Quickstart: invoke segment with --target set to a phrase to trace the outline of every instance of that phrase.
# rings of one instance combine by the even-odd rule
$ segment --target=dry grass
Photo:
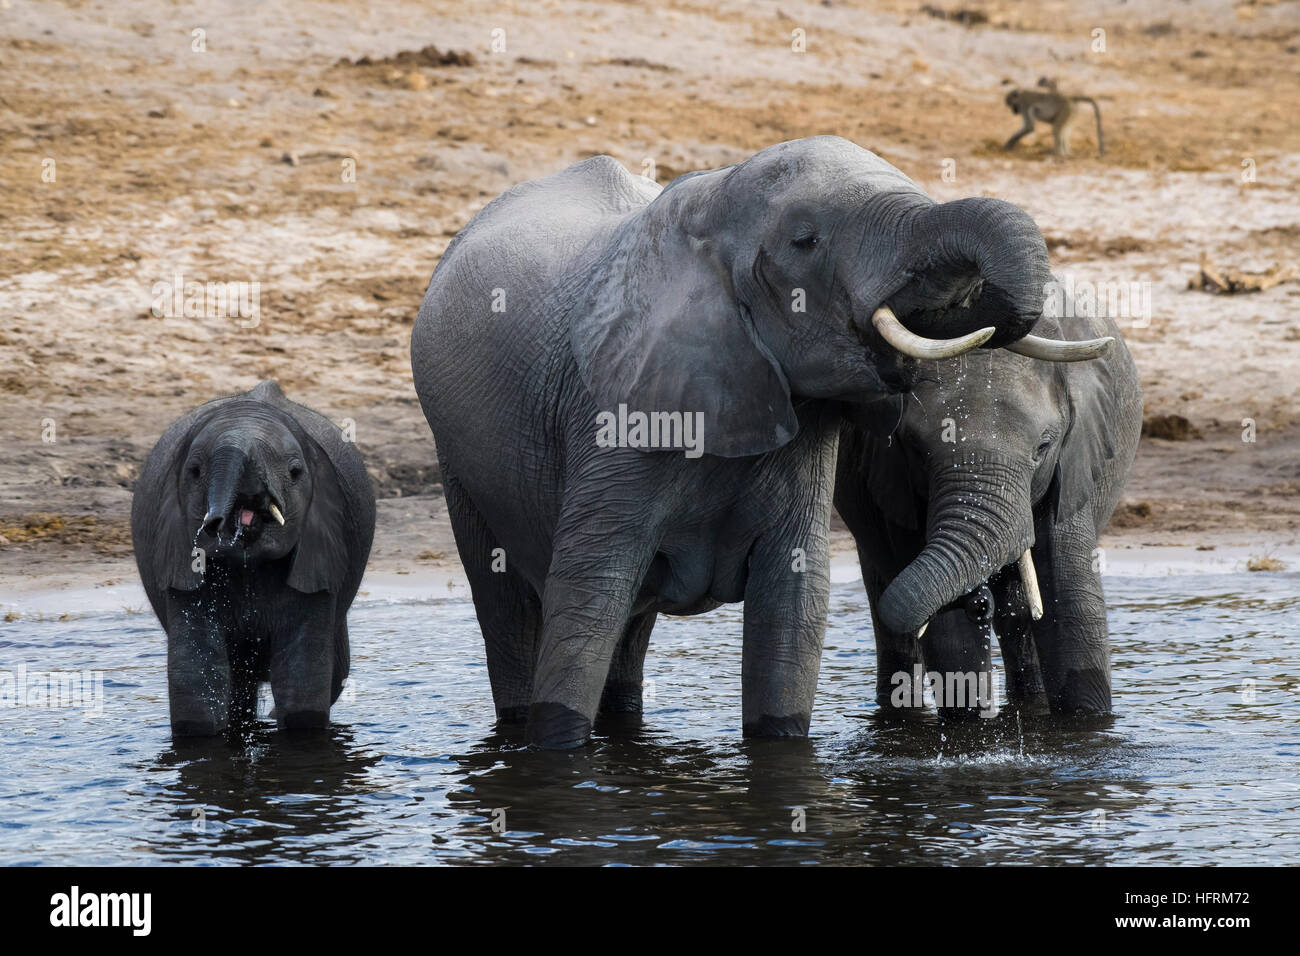
[[[115,553],[131,544],[129,524],[126,520],[103,519],[97,516],[67,516],[45,513],[34,513],[15,517],[0,517],[0,547],[32,543],[74,545],[88,545],[98,553]]]
[[[1253,572],[1273,572],[1285,570],[1286,565],[1278,559],[1270,555],[1262,555],[1249,558],[1247,565],[1247,570]]]

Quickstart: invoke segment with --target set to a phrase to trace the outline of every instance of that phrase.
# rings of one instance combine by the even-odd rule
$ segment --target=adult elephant
[[[642,661],[656,613],[692,614],[744,600],[743,727],[747,735],[804,735],[808,731],[826,615],[829,519],[841,402],[873,399],[908,387],[916,356],[948,355],[1017,340],[1039,319],[1048,264],[1044,240],[1026,213],[1004,202],[975,198],[938,206],[898,170],[844,139],[820,137],[775,145],[732,167],[684,175],[662,190],[603,155],[510,190],[483,209],[450,244],[433,276],[411,336],[415,388],[436,440],[448,509],[486,643],[488,668],[499,720],[527,720],[529,740],[547,748],[570,748],[585,741],[597,713],[640,712]]]
[[[1065,300],[1066,318],[1040,321],[1038,344],[1015,343],[1007,350],[981,352],[929,365],[906,397],[860,408],[843,427],[835,495],[837,508],[855,537],[872,610],[877,651],[877,703],[887,712],[914,711],[922,698],[916,675],[940,675],[935,699],[944,717],[965,717],[988,708],[971,693],[987,694],[991,666],[988,625],[995,629],[1002,646],[1009,702],[1028,712],[1097,715],[1110,712],[1109,646],[1096,543],[1121,494],[1136,452],[1142,421],[1142,399],[1136,369],[1113,320],[1074,316],[1074,305]],[[1063,364],[1037,361],[1042,340],[1100,335],[1106,338],[1095,348],[1054,348],[1052,354],[1082,361]]]

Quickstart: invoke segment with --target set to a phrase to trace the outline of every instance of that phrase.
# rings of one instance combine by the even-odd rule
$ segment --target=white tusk
[[[1031,618],[1036,621],[1042,618],[1044,611],[1043,604],[1032,556],[1031,550],[1027,549],[1018,560],[1018,568],[1028,601]]]
[[[285,524],[285,520],[277,506],[273,502],[269,506],[269,511],[278,524],[282,526]]]
[[[1075,362],[1095,359],[1107,355],[1113,346],[1115,339],[1109,336],[1095,339],[1075,341],[1065,341],[1045,338],[1033,335],[1026,335],[1021,339],[1006,346],[1007,350],[1036,359],[1060,362]]]
[[[912,357],[924,359],[946,359],[963,354],[980,346],[996,333],[996,329],[992,327],[983,328],[967,335],[951,339],[933,339],[920,336],[905,328],[888,306],[882,306],[873,314],[872,321],[874,327],[887,342],[901,353]]]
[[[927,630],[929,621],[926,621],[919,629],[916,634],[916,638],[919,639],[923,637]]]

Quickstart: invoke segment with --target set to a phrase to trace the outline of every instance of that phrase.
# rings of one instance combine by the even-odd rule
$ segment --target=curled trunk
[[[958,337],[989,326],[998,330],[986,347],[1000,347],[1025,335],[1043,314],[1047,285],[1052,281],[1046,243],[1032,218],[1020,208],[1000,200],[980,197],[927,206],[911,219],[909,235],[899,266],[907,281],[886,299],[908,330],[932,338]]]
[[[880,615],[887,627],[899,634],[914,634],[945,605],[985,582],[994,571],[1013,562],[1032,544],[1033,535],[1029,481],[1026,470],[1019,464],[990,452],[937,456],[930,468],[926,546],[919,555],[898,575],[881,596]]]

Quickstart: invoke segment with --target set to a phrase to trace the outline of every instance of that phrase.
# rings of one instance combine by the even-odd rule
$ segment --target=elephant
[[[360,452],[329,419],[286,398],[275,382],[267,380],[248,391],[205,403],[169,425],[148,457],[133,492],[131,520],[135,558],[147,596],[167,635],[170,721],[174,736],[211,736],[245,727],[255,718],[259,684],[269,680],[278,724],[288,730],[322,730],[349,674],[350,652],[346,617],[365,569],[375,530],[374,493]]]
[[[410,338],[413,379],[436,445],[447,508],[481,628],[498,723],[523,726],[526,742],[546,749],[571,749],[587,741],[596,718],[640,715],[644,656],[657,614],[691,615],[743,600],[742,731],[747,736],[807,736],[827,614],[830,510],[842,407],[906,390],[920,360],[1019,342],[1042,313],[1041,288],[1049,273],[1045,241],[1029,216],[1009,203],[981,197],[937,204],[899,170],[847,140],[825,136],[776,144],[733,166],[684,174],[662,189],[607,156],[591,157],[550,176],[515,186],[484,207],[450,243],[432,275]]]
[[[856,540],[863,579],[870,601],[877,653],[877,705],[887,714],[910,717],[922,705],[917,676],[939,674],[943,685],[934,692],[941,717],[956,719],[992,713],[989,626],[996,631],[1003,652],[1007,702],[1022,714],[1102,716],[1111,712],[1108,635],[1096,544],[1121,495],[1136,453],[1143,417],[1142,394],[1135,365],[1112,318],[1081,315],[1071,299],[1064,299],[1064,318],[1042,318],[1035,331],[1075,338],[1100,333],[1117,344],[1102,358],[1065,364],[1041,362],[1006,350],[980,352],[931,364],[906,396],[863,406],[843,424],[835,487],[835,506]]]

